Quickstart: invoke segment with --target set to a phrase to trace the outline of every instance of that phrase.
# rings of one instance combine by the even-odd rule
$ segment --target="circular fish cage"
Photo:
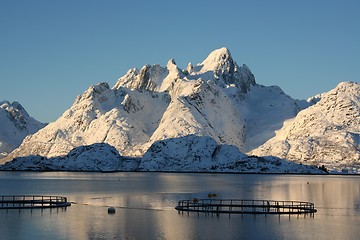
[[[0,209],[10,209],[43,208],[52,208],[67,207],[71,205],[71,203],[67,201],[67,198],[62,196],[48,196],[28,195],[16,195],[12,196],[0,196]]]
[[[228,199],[195,199],[188,200],[181,200],[175,208],[177,210],[180,212],[195,212],[214,213],[218,214],[222,213],[231,214],[313,214],[317,212],[315,208],[314,203],[298,201],[286,201],[264,200],[250,200]]]

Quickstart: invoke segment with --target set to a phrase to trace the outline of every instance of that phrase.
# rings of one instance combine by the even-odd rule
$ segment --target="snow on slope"
[[[245,152],[249,151],[263,144],[269,139],[275,136],[275,131],[282,127],[284,120],[290,119],[296,116],[299,111],[309,106],[311,104],[303,100],[302,102],[293,99],[287,95],[277,86],[266,87],[259,85],[257,85],[252,87],[245,97],[246,123],[246,130]]]
[[[194,135],[190,135],[175,139],[168,139],[156,142],[150,147],[143,157],[139,167],[139,171],[174,171],[209,172],[230,172],[277,173],[305,173],[320,174],[324,172],[315,167],[300,165],[272,157],[261,158],[257,157],[250,157],[239,151],[238,147],[231,145],[219,144],[213,139],[209,137],[201,137]]]
[[[14,157],[33,155],[38,155],[49,157],[64,156],[71,150],[76,147],[104,142],[114,146],[123,155],[136,155],[139,146],[149,139],[153,131],[157,128],[161,115],[165,110],[169,100],[167,93],[152,93],[148,92],[140,94],[138,91],[132,91],[126,88],[110,89],[107,83],[101,83],[88,88],[82,95],[77,97],[72,107],[68,110],[57,120],[35,134],[26,138],[19,148],[12,153]]]
[[[339,84],[336,88],[328,92],[318,96],[316,104],[302,111],[294,118],[285,122],[284,127],[277,132],[275,137],[271,139],[259,148],[252,151],[252,154],[264,156],[271,155],[280,157],[307,164],[324,165],[330,168],[342,168],[352,166],[359,166],[360,154],[360,84],[352,82],[344,82]]]
[[[119,166],[124,159],[119,154],[114,147],[104,143],[99,143],[87,146],[83,146],[73,149],[65,156],[61,157],[49,158],[49,159],[39,155],[22,157],[15,158],[15,159],[0,166],[0,170],[27,170],[50,171],[115,171],[119,170]]]
[[[12,104],[7,101],[2,101],[0,104],[0,158],[4,157],[14,149],[18,147],[26,136],[34,133],[45,126],[45,124],[39,122],[32,118],[21,105],[21,104],[15,101]]]

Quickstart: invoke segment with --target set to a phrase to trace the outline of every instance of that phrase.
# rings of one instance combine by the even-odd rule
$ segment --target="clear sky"
[[[258,83],[266,86],[275,85],[280,86],[286,93],[294,98],[305,99],[316,94],[328,91],[342,81],[360,81],[360,1],[356,0],[262,0],[237,0],[207,1],[184,0],[180,1],[164,0],[133,0],[129,1],[93,0],[63,0],[59,1],[39,0],[0,0],[0,100],[19,101],[32,116],[41,122],[53,122],[71,106],[77,95],[81,94],[91,85],[100,82],[108,82],[111,86],[132,67],[140,68],[146,64],[160,64],[164,67],[170,58],[174,58],[180,68],[185,68],[188,62],[199,63],[213,50],[222,47],[227,47],[238,65],[246,64],[252,71]]]

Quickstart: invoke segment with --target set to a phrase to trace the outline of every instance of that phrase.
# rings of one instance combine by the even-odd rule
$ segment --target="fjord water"
[[[65,209],[46,209],[0,210],[0,239],[329,239],[360,239],[360,176],[330,176],[233,174],[150,173],[76,173],[54,172],[45,173],[27,172],[0,172],[0,195],[66,195],[73,205]],[[198,213],[178,213],[174,208],[180,199],[207,198],[208,193],[216,193],[217,198],[290,200],[313,201],[318,211],[315,215],[233,215],[225,214],[217,215]],[[107,209],[111,206],[116,209],[116,214],[108,214]]]

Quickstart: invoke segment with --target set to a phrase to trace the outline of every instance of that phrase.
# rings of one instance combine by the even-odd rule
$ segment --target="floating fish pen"
[[[15,196],[0,196],[0,209],[10,209],[43,208],[52,208],[67,207],[71,205],[71,203],[67,201],[67,198],[62,196],[41,196],[17,195]]]
[[[177,210],[180,212],[186,211],[187,212],[195,212],[214,213],[218,214],[222,213],[231,214],[308,214],[312,214],[318,212],[315,208],[314,203],[298,201],[285,201],[263,200],[248,200],[226,199],[194,199],[190,200],[181,200],[175,208]]]

